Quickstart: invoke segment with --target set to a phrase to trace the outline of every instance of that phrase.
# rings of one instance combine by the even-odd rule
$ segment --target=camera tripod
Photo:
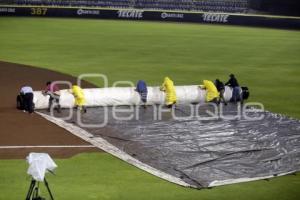
[[[26,200],[44,200],[44,198],[40,197],[38,193],[39,193],[39,182],[33,179],[32,178],[31,182],[26,198]],[[50,196],[51,200],[54,200],[53,196],[50,189],[47,181],[45,177],[44,179],[44,183]]]

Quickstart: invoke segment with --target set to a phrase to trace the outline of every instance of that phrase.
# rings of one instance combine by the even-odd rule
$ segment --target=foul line
[[[87,148],[96,147],[93,145],[30,145],[26,146],[0,146],[0,149],[10,149],[27,148]]]

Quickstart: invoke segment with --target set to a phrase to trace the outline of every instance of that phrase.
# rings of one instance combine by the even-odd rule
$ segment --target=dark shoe
[[[57,107],[57,112],[60,113],[61,113],[61,106],[59,104]]]

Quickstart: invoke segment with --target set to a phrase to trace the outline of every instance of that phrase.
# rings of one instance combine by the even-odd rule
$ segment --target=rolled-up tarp
[[[86,106],[90,107],[103,106],[128,105],[138,105],[143,104],[140,97],[139,93],[136,92],[134,87],[112,87],[108,88],[95,88],[83,89],[86,100]],[[201,88],[195,84],[190,86],[176,86],[177,104],[201,103],[205,102],[206,90]],[[151,105],[154,104],[165,104],[165,92],[160,91],[159,87],[148,87],[147,104]],[[34,91],[34,101],[36,109],[45,109],[48,107],[49,95],[45,95],[40,91]],[[61,90],[60,102],[61,108],[66,108],[73,107],[75,101],[73,95],[67,90]],[[230,100],[232,93],[232,89],[226,86],[224,96],[226,101]]]

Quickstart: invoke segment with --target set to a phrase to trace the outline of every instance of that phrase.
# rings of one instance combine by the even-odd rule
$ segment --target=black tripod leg
[[[27,194],[26,199],[26,200],[30,200],[30,198],[31,196],[36,183],[36,181],[34,180],[32,180]]]
[[[45,177],[44,179],[44,183],[46,187],[51,198],[51,200],[54,200],[53,196],[50,189],[47,181]]]
[[[37,182],[37,186],[34,188],[33,192],[32,199],[34,199],[38,198],[39,194],[39,182]]]

